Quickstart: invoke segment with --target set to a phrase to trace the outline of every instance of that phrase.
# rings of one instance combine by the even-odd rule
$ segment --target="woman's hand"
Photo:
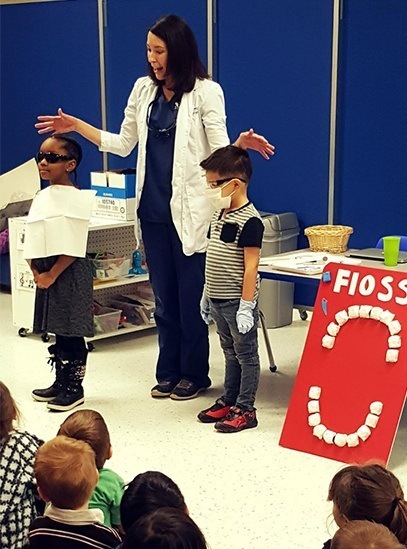
[[[52,116],[48,115],[44,116],[38,116],[39,123],[35,124],[35,128],[37,128],[39,134],[42,134],[50,132],[57,133],[64,133],[78,130],[77,129],[77,124],[78,120],[74,117],[70,115],[64,113],[59,107],[57,116]]]
[[[244,132],[240,133],[240,134],[234,145],[240,147],[244,149],[251,149],[256,151],[260,153],[265,159],[269,159],[274,153],[275,147],[269,143],[265,137],[261,135],[254,133],[253,128],[248,131]]]

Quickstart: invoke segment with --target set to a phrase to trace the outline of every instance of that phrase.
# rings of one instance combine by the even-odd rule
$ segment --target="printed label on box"
[[[96,196],[95,198],[92,215],[96,217],[100,217],[130,221],[135,219],[135,199],[120,199]]]

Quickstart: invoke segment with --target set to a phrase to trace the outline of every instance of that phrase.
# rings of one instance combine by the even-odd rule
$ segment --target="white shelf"
[[[142,275],[137,275],[124,277],[120,279],[116,279],[109,282],[94,282],[93,287],[94,291],[115,287],[137,283],[147,281],[149,280],[149,274],[144,274]]]
[[[124,327],[117,329],[119,330],[111,331],[95,335],[93,338],[86,338],[86,341],[93,341],[110,337],[115,336],[122,335],[138,331],[146,330],[147,329],[156,327],[155,323],[148,324],[136,325],[129,323],[123,323]]]
[[[110,229],[127,227],[135,225],[135,221],[124,221],[104,218],[92,217],[89,224],[89,231],[99,230],[103,230]]]

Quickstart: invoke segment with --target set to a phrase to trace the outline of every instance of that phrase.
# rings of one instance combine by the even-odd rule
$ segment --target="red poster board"
[[[403,335],[407,335],[407,274],[388,269],[371,269],[364,267],[330,263],[325,267],[315,303],[314,311],[280,440],[281,446],[348,463],[362,463],[370,459],[388,461],[405,401],[407,388],[407,339]],[[332,444],[332,434],[324,432],[324,428],[341,435],[353,435],[366,423],[377,424],[361,431],[362,438],[358,435],[348,438],[340,436]],[[333,344],[333,348],[326,348],[321,344],[325,335],[329,345]],[[321,439],[314,435],[314,425],[309,426],[309,421],[313,424],[322,424],[316,430]],[[319,388],[314,390],[316,398],[310,398],[309,393],[311,387]],[[329,335],[327,331],[338,332],[336,336]],[[368,438],[361,440],[369,430]],[[314,413],[321,415],[309,418]]]

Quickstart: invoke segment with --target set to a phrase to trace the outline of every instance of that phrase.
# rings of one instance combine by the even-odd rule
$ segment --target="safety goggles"
[[[55,153],[49,152],[41,152],[41,151],[37,153],[36,157],[37,163],[41,163],[40,162],[45,159],[47,163],[54,164],[58,162],[63,161],[72,160],[72,157]]]
[[[207,184],[208,188],[212,189],[216,189],[217,188],[221,185],[227,182],[231,182],[232,180],[237,179],[242,182],[246,183],[246,180],[243,179],[239,177],[227,177],[229,178],[221,179],[217,180],[207,181]]]

